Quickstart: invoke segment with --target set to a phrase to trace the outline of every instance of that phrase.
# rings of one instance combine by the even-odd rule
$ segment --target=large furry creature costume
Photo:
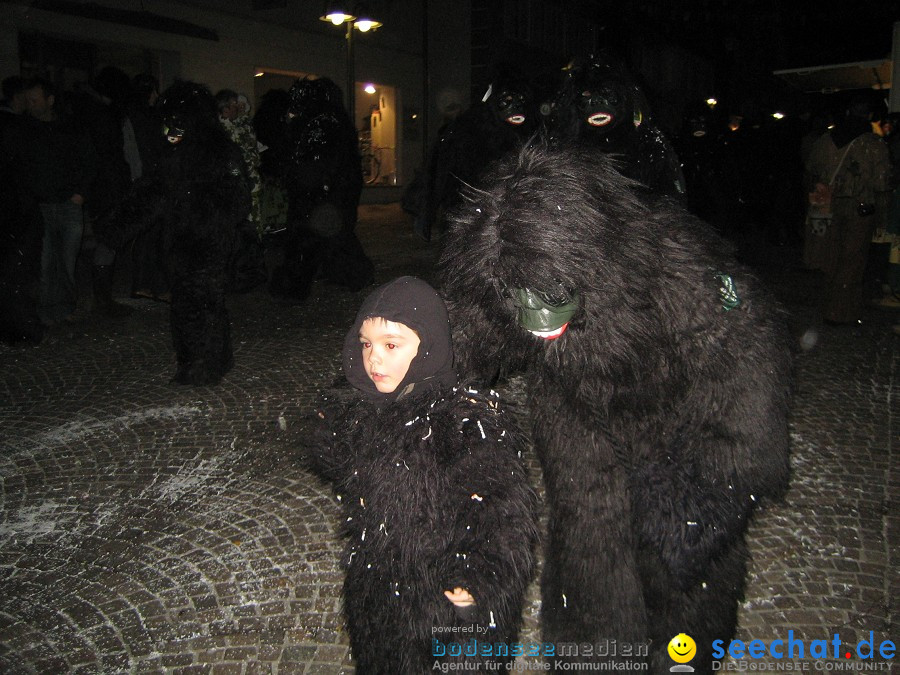
[[[218,121],[214,97],[206,87],[192,82],[177,82],[162,95],[159,105],[170,145],[163,154],[155,171],[136,182],[130,194],[111,216],[103,238],[113,246],[121,246],[141,231],[156,226],[160,228],[169,273],[172,299],[170,314],[172,336],[178,364],[174,381],[183,384],[216,384],[233,365],[229,318],[225,304],[226,268],[237,225],[246,218],[250,208],[250,194],[240,149],[230,141]]]
[[[430,153],[416,210],[415,230],[426,240],[430,240],[434,229],[445,230],[445,214],[459,203],[461,193],[465,186],[474,184],[482,173],[491,163],[512,152],[516,152],[538,129],[540,122],[538,107],[533,89],[523,77],[509,68],[501,67],[483,97],[456,119],[442,127]]]
[[[518,633],[525,591],[533,575],[536,538],[535,497],[528,484],[521,458],[522,441],[500,409],[495,393],[485,394],[457,386],[446,308],[434,290],[419,279],[403,276],[370,294],[346,338],[343,355],[344,374],[354,389],[351,394],[337,389],[324,397],[316,420],[319,429],[306,453],[310,467],[333,484],[344,509],[343,533],[347,542],[341,562],[347,574],[343,590],[344,610],[357,672],[372,675],[432,673],[435,662],[507,663]],[[416,331],[422,342],[401,384],[391,393],[379,393],[365,372],[359,329],[370,316],[402,323]],[[453,605],[443,594],[457,587],[467,589],[477,604],[464,608]],[[499,643],[509,647],[505,653],[494,647]]]
[[[585,59],[575,59],[566,66],[562,81],[548,106],[549,111],[546,124],[550,138],[560,145],[575,144],[585,146],[617,157],[619,171],[658,193],[684,200],[685,184],[678,157],[672,145],[652,119],[646,97],[634,78],[619,59],[605,52]]]
[[[270,287],[274,295],[304,301],[310,292],[312,282],[320,273],[329,281],[356,292],[371,283],[374,277],[374,266],[365,253],[354,231],[363,183],[357,132],[344,107],[340,89],[328,78],[304,78],[296,80],[289,93],[287,139],[289,157],[285,171],[285,186],[288,198],[287,234],[284,246],[284,264],[274,272]]]
[[[543,641],[555,643],[649,643],[650,673],[668,671],[667,643],[682,631],[695,639],[699,655],[690,664],[699,672],[709,672],[711,640],[731,638],[745,582],[747,552],[744,537],[748,519],[760,498],[780,495],[789,480],[787,418],[791,353],[780,315],[754,275],[733,260],[722,241],[703,223],[667,199],[649,197],[615,170],[607,156],[534,147],[496,167],[453,218],[443,254],[444,288],[453,325],[461,373],[490,378],[498,371],[526,370],[535,446],[543,468],[551,521],[541,588]]]

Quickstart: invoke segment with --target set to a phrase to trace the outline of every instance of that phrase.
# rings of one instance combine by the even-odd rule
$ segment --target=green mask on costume
[[[511,288],[511,298],[517,312],[517,320],[520,326],[544,339],[554,339],[562,335],[572,317],[581,304],[577,292],[559,297],[550,297],[546,294],[530,289]]]

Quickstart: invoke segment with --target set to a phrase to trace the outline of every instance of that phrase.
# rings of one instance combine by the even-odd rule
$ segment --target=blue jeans
[[[83,231],[83,215],[82,206],[69,202],[60,203],[41,203],[40,209],[44,221],[38,315],[45,324],[61,321],[73,313],[76,306],[76,289],[75,272]]]

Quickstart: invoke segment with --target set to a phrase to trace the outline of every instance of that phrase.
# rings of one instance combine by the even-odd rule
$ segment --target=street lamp
[[[346,25],[347,83],[347,110],[355,129],[357,125],[355,117],[355,69],[353,45],[353,28],[365,32],[379,28],[384,24],[373,18],[363,3],[349,4],[334,2],[328,2],[320,19],[336,26]]]

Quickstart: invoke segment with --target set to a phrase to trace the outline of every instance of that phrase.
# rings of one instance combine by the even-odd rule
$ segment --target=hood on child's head
[[[394,400],[413,391],[418,392],[455,384],[457,379],[454,363],[449,317],[443,301],[435,290],[423,280],[410,276],[404,276],[379,287],[365,299],[352,326],[345,337],[343,352],[343,372],[350,384],[373,399]],[[376,317],[405,325],[417,333],[420,340],[418,351],[400,385],[391,393],[380,393],[366,373],[362,360],[362,348],[358,337],[364,320]]]

